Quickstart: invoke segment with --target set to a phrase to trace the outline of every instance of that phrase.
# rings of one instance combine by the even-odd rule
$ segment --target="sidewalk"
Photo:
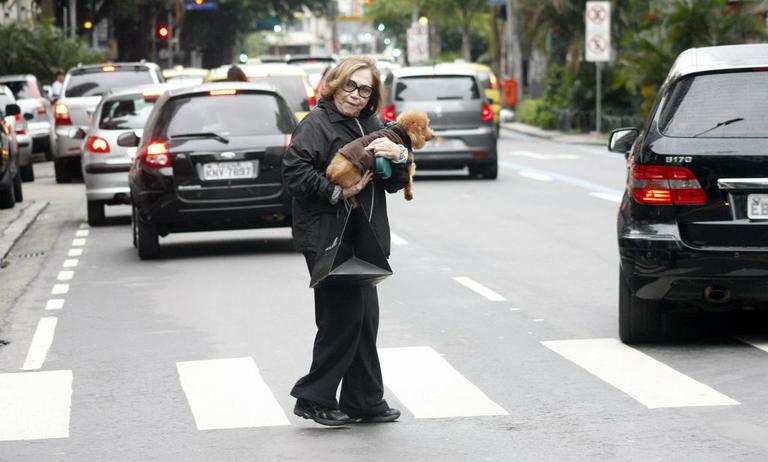
[[[501,127],[515,132],[535,137],[564,143],[577,144],[586,144],[590,145],[603,146],[607,148],[607,137],[600,136],[595,133],[569,133],[553,130],[546,130],[530,125],[517,122],[502,122]]]
[[[3,264],[3,261],[10,250],[16,242],[39,215],[48,205],[48,201],[30,201],[19,202],[11,209],[0,210],[0,268]]]

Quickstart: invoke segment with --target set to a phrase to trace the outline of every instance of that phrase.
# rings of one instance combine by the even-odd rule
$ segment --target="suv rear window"
[[[418,77],[403,77],[397,80],[395,87],[395,101],[423,101],[446,100],[474,100],[480,98],[477,82],[472,76],[420,76]]]
[[[189,133],[214,132],[223,136],[234,135],[288,134],[293,131],[294,125],[290,110],[283,101],[271,94],[259,93],[241,93],[227,96],[192,95],[174,98],[165,105],[157,123],[158,131],[154,135],[164,138],[168,138],[176,134]]]
[[[127,129],[136,129],[143,128],[150,112],[155,104],[151,101],[146,101],[142,94],[103,102],[99,122],[99,128],[108,130]]]
[[[304,85],[303,80],[300,76],[250,76],[249,81],[256,83],[262,83],[271,85],[281,94],[288,104],[292,111],[296,112],[305,111],[309,111],[308,99]]]
[[[67,97],[99,96],[104,94],[114,88],[154,83],[149,69],[138,70],[130,69],[107,72],[100,71],[70,74],[64,94]]]
[[[10,88],[16,99],[25,99],[40,98],[41,96],[38,90],[35,86],[31,86],[25,79],[20,81],[9,81],[0,83],[0,84],[5,85]]]
[[[705,74],[683,78],[675,85],[670,94],[669,100],[661,110],[659,125],[660,131],[665,135],[671,137],[730,138],[768,138],[768,113],[765,109],[768,105],[768,72],[757,72],[751,71],[713,74]]]

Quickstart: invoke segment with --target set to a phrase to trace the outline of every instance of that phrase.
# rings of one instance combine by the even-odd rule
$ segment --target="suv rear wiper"
[[[228,144],[229,140],[221,135],[214,132],[200,132],[196,133],[189,133],[175,134],[170,136],[170,139],[191,138],[212,138],[223,143]]]
[[[744,119],[745,118],[737,117],[739,118],[735,118],[720,122],[708,129],[694,135],[691,137],[697,137],[701,135],[709,132],[723,126],[729,125],[736,122],[743,121]]]

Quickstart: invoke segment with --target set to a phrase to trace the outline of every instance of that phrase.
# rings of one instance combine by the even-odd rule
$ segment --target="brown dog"
[[[408,148],[408,166],[409,180],[404,190],[404,195],[407,200],[413,199],[413,179],[416,167],[413,161],[413,149],[421,149],[427,141],[431,140],[434,136],[429,126],[429,119],[426,113],[417,111],[407,111],[400,114],[397,118],[397,123],[357,139],[344,146],[337,152],[326,170],[326,176],[334,183],[346,189],[358,183],[366,171],[373,171],[375,166],[375,157],[373,152],[364,148],[375,139],[385,137]],[[356,197],[352,196],[349,200],[353,207],[357,207],[358,203]]]

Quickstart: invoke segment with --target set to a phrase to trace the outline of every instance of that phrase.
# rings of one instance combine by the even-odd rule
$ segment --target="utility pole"
[[[69,15],[70,33],[70,37],[75,37],[77,30],[77,9],[76,0],[69,0]]]
[[[517,22],[518,15],[517,4],[517,0],[506,0],[507,45],[506,52],[506,69],[507,75],[511,75],[518,83],[519,93],[522,94],[522,80],[523,76],[522,61],[522,54],[518,30],[519,25]]]
[[[173,24],[172,3],[169,2],[168,16],[168,20],[167,24],[168,28],[168,40],[167,38],[168,46],[168,69],[173,69],[173,45],[174,29]]]

